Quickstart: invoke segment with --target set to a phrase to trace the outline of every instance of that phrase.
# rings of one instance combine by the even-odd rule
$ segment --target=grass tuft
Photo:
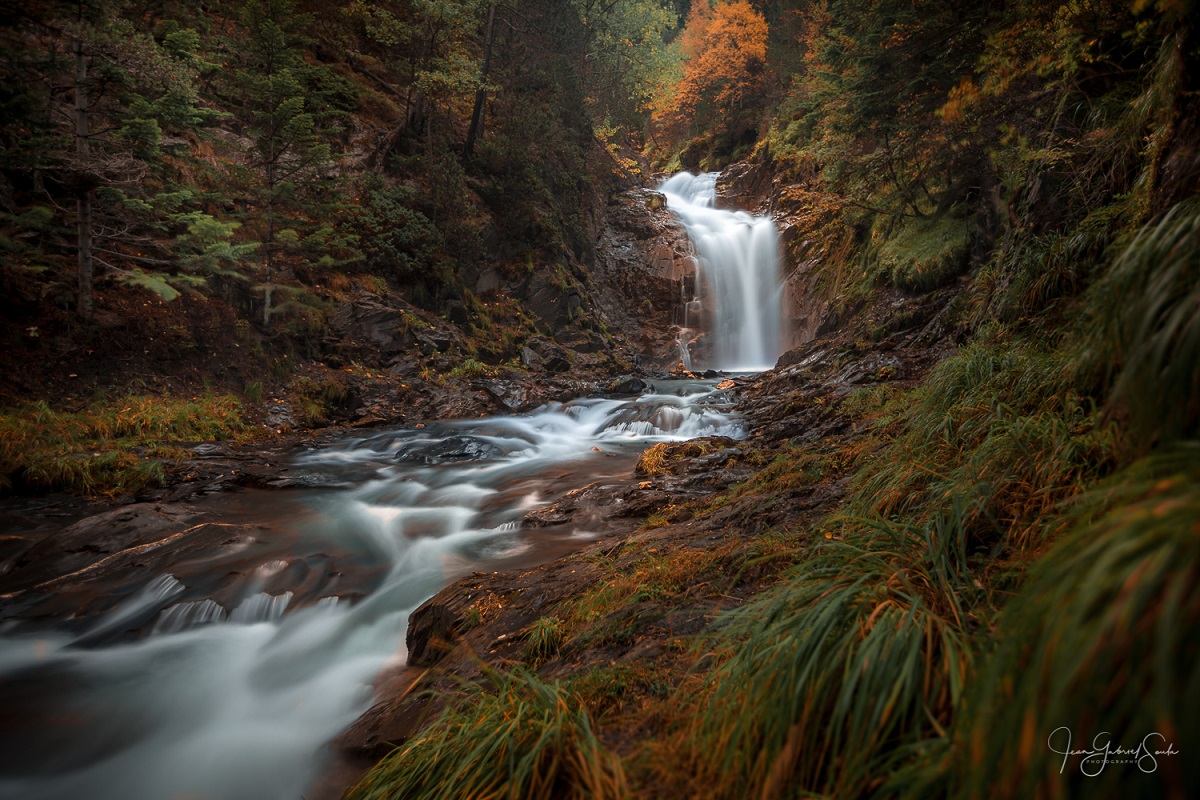
[[[533,622],[526,631],[526,642],[524,652],[525,662],[535,667],[557,654],[565,639],[565,630],[563,624],[559,619],[552,617],[541,617]]]
[[[489,671],[490,688],[471,686],[430,727],[379,763],[348,793],[348,800],[398,800],[405,797],[424,800],[457,800],[461,798],[521,800],[615,800],[629,795],[621,762],[598,741],[587,712],[578,699],[561,685],[544,683],[522,667],[505,675]]]
[[[798,792],[845,797],[863,796],[878,788],[882,776],[927,750],[941,747],[973,659],[964,625],[965,613],[951,581],[941,574],[937,548],[913,549],[909,534],[888,529],[850,543],[833,542],[799,566],[795,577],[779,590],[727,616],[717,634],[731,649],[732,657],[714,672],[711,694],[696,721],[691,745],[700,779],[718,797],[794,795]]]

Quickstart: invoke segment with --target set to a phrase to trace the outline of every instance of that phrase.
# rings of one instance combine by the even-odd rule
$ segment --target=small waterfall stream
[[[440,423],[339,441],[298,456],[291,471],[323,489],[255,494],[237,513],[276,549],[264,556],[243,542],[228,542],[205,557],[182,559],[168,574],[122,575],[121,582],[141,580],[122,602],[95,617],[27,620],[0,626],[0,797],[27,800],[158,800],[295,800],[307,794],[329,758],[328,744],[369,707],[373,678],[390,664],[403,663],[408,615],[451,580],[471,571],[534,563],[568,552],[595,537],[588,531],[522,532],[522,515],[594,480],[627,481],[638,454],[653,442],[742,433],[728,394],[702,382],[676,383],[634,399],[586,399],[546,407],[527,416]],[[279,578],[305,565],[333,565],[284,584]],[[235,497],[212,499],[227,506]]]
[[[671,177],[660,187],[670,209],[682,222],[697,254],[697,296],[689,304],[684,328],[692,326],[693,306],[710,306],[713,311],[711,334],[715,349],[714,368],[732,371],[760,371],[772,368],[782,351],[784,339],[778,232],[772,219],[715,207],[717,172],[698,175],[684,172]],[[683,357],[684,364],[690,366],[690,358]]]

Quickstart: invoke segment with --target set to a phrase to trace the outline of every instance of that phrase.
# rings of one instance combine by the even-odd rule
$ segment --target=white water
[[[570,465],[586,464],[589,475],[602,473],[610,454],[631,456],[652,442],[718,434],[740,436],[739,422],[728,413],[728,397],[693,387],[628,401],[592,399],[547,407],[527,417],[504,417],[388,432],[342,442],[302,455],[293,469],[346,488],[310,491],[299,537],[333,552],[350,552],[380,574],[358,601],[335,593],[298,608],[290,591],[269,594],[263,589],[287,567],[285,560],[266,560],[246,572],[238,598],[221,603],[172,575],[157,575],[79,634],[50,632],[0,636],[0,701],[9,719],[0,720],[0,797],[27,800],[164,800],[169,797],[214,800],[296,800],[307,792],[328,761],[328,743],[368,708],[374,676],[390,663],[402,663],[408,614],[447,583],[472,569],[483,569],[530,546],[517,524],[528,508],[557,499],[544,488]],[[207,570],[222,575],[227,563],[213,556]]]
[[[697,291],[707,284],[715,317],[711,333],[715,346],[715,368],[733,371],[759,371],[772,368],[783,349],[782,287],[779,264],[779,238],[774,222],[768,217],[715,208],[717,172],[697,176],[683,172],[673,176],[660,187],[669,207],[681,221],[696,251],[698,272]]]

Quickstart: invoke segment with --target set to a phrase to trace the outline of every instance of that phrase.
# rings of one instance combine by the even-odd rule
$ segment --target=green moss
[[[967,264],[970,235],[975,221],[947,216],[937,220],[922,219],[910,221],[876,251],[876,274],[898,288],[908,291],[922,292],[936,288],[962,272]]]

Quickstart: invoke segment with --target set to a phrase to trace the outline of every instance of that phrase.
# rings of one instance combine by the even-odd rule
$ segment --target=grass
[[[1003,537],[1021,546],[1036,546],[1049,532],[1043,522],[1053,517],[1057,508],[1113,467],[1118,447],[1117,429],[1103,419],[1095,403],[1070,388],[1070,354],[1019,341],[1006,343],[977,342],[938,366],[920,388],[902,398],[907,408],[881,436],[885,447],[858,472],[849,505],[855,514],[889,516],[900,514],[920,522],[953,501],[967,508],[965,524],[977,541],[990,544]]]
[[[563,643],[565,636],[563,623],[559,619],[552,617],[541,617],[533,622],[526,631],[526,642],[524,652],[524,658],[527,663],[535,667],[557,654]]]
[[[379,763],[348,793],[348,800],[397,800],[404,797],[425,800],[458,800],[465,797],[480,800],[615,800],[629,796],[621,761],[607,751],[597,738],[588,712],[571,692],[558,683],[545,683],[519,666],[506,675],[489,671],[489,689],[468,686],[433,725]]]
[[[344,382],[335,378],[325,378],[318,380],[305,376],[298,376],[290,383],[290,397],[294,409],[301,422],[309,426],[327,425],[336,413],[346,407],[353,397],[351,390]]]
[[[137,491],[149,485],[161,484],[165,470],[155,457],[179,458],[178,449],[162,450],[162,443],[223,440],[237,435],[246,429],[239,402],[232,396],[208,396],[190,399],[130,395],[114,401],[98,400],[78,412],[57,411],[40,401],[0,414],[0,487],[19,483],[35,489],[60,490],[89,495],[113,495]]]
[[[1151,446],[1200,435],[1200,198],[1177,204],[1159,219],[1143,227],[1088,296],[1090,319],[1079,338],[1083,366],[1080,372],[1085,385],[1111,381],[1110,410],[1128,416],[1133,450],[1145,454]]]
[[[488,377],[494,374],[494,369],[473,358],[468,358],[461,363],[455,366],[448,374],[452,377],[467,377],[471,378]]]
[[[727,442],[715,441],[708,439],[699,439],[682,442],[660,442],[647,449],[638,460],[634,473],[639,476],[651,476],[669,474],[675,474],[686,460],[709,454],[727,445]]]
[[[846,542],[830,542],[794,568],[793,577],[775,591],[724,618],[716,632],[713,647],[726,650],[728,658],[711,676],[711,693],[701,707],[684,748],[707,796],[732,797],[810,794],[859,797],[878,789],[880,777],[929,749],[941,748],[974,658],[966,628],[970,613],[958,589],[967,567],[953,542],[957,536],[956,519],[916,532],[885,526]]]
[[[1075,747],[1090,747],[1096,734],[1110,732],[1114,745],[1136,747],[1148,734],[1161,733],[1149,743],[1156,748],[1199,740],[1200,722],[1192,711],[1200,705],[1200,641],[1194,634],[1200,624],[1200,445],[1194,442],[1135,463],[1083,499],[1076,513],[1080,523],[1035,565],[1022,589],[1004,611],[995,633],[999,645],[975,682],[959,734],[956,779],[961,797],[1083,796],[1105,798],[1140,796],[1184,797],[1200,795],[1200,772],[1183,766],[1182,756],[1161,757],[1150,775],[1128,765],[1109,766],[1102,780],[1082,777],[1077,757],[1064,763],[1045,743],[1051,732],[1064,725],[1071,731]]]

